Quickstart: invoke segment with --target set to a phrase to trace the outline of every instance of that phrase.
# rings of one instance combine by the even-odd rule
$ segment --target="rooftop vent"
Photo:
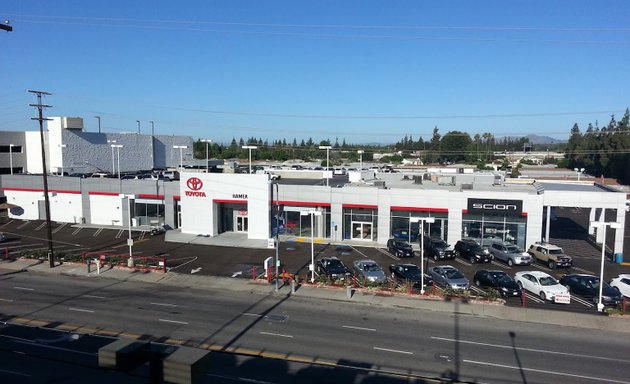
[[[543,184],[536,182],[534,182],[533,185],[538,195],[543,194],[544,192],[544,188]]]
[[[473,184],[471,183],[462,183],[461,186],[461,190],[472,190],[473,188]]]
[[[415,184],[422,184],[423,182],[423,177],[421,176],[413,176],[414,185]]]
[[[374,186],[379,188],[381,189],[385,189],[385,181],[383,180],[375,180],[374,182]]]

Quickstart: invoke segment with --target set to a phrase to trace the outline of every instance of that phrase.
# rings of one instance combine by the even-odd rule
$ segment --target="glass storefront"
[[[272,236],[275,235],[276,227],[279,226],[279,234],[302,237],[311,237],[311,214],[302,215],[301,212],[312,211],[319,211],[322,215],[312,215],[313,225],[315,229],[312,237],[321,238],[329,238],[331,223],[330,207],[321,206],[317,207],[307,206],[309,207],[291,206],[280,206],[280,212],[276,221],[276,216],[272,214],[272,220],[271,224],[272,232]]]
[[[433,237],[439,237],[447,242],[448,226],[448,212],[415,211],[397,210],[391,210],[391,222],[390,234],[394,237],[413,242],[418,241],[418,235],[420,231],[421,222],[416,219],[421,218],[433,217],[435,221],[432,223],[424,222],[423,227],[424,234]]]
[[[165,208],[163,201],[157,200],[153,201],[149,200],[142,200],[136,199],[134,206],[134,216],[137,221],[137,225],[142,226],[161,226],[165,224],[164,217]]]
[[[472,238],[484,246],[486,246],[495,241],[500,241],[507,244],[515,244],[522,248],[526,248],[526,239],[527,217],[495,215],[473,214],[463,214],[462,238]]]
[[[365,208],[343,208],[343,239],[373,241],[377,241],[378,216],[377,209]]]

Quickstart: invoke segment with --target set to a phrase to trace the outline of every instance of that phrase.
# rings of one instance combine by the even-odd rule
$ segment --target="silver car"
[[[363,260],[358,260],[353,263],[353,266],[358,278],[364,279],[370,282],[380,283],[384,283],[386,281],[386,277],[385,273],[381,267],[374,261],[369,259],[365,259]]]
[[[449,265],[444,266],[438,266],[429,268],[429,273],[432,278],[435,284],[448,288],[456,290],[465,290],[469,289],[469,281],[459,270]]]
[[[488,250],[493,254],[496,259],[501,260],[505,262],[510,266],[515,265],[530,265],[533,261],[533,257],[526,252],[521,248],[515,245],[509,244],[505,244],[497,242],[490,244]]]

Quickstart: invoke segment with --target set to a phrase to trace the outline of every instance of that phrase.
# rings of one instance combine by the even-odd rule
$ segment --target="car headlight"
[[[501,287],[502,292],[503,291],[507,291],[508,289],[505,287]]]

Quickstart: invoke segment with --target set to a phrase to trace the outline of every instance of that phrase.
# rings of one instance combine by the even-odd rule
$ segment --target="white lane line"
[[[258,332],[262,335],[266,335],[282,337],[289,338],[293,338],[293,336],[292,335],[288,335],[275,333],[266,332],[260,331],[262,332]]]
[[[472,266],[472,264],[468,262],[466,262],[458,258],[456,258],[453,260],[467,266]]]
[[[439,337],[431,336],[431,339],[443,341],[453,342],[457,342],[467,344],[478,345],[503,349],[515,349],[521,351],[559,355],[575,357],[579,357],[591,359],[595,359],[619,362],[630,363],[630,360],[621,359],[597,356],[593,355],[588,355],[573,353],[545,350],[528,348],[520,347],[514,347],[511,345],[504,345],[494,344],[464,340],[459,340],[448,338]]]
[[[376,329],[371,328],[367,328],[355,326],[343,325],[340,327],[344,328],[358,330],[374,332],[376,332]]]
[[[36,291],[34,290],[36,289],[23,287],[15,286],[13,288],[18,290],[31,291]]]
[[[573,267],[571,268],[579,271],[580,271],[584,273],[591,274],[591,275],[594,274],[593,272],[582,268],[577,267]]]
[[[165,319],[161,319],[160,317],[159,321],[162,322],[172,323],[179,324],[187,325],[189,324],[188,322],[173,320]]]
[[[399,350],[389,349],[387,348],[373,347],[374,350],[378,350],[383,351],[397,353],[404,354],[413,355],[413,352]]]
[[[0,298],[0,301],[5,302],[12,302],[15,300],[9,299],[4,299]]]
[[[75,308],[71,307],[67,309],[71,311],[82,312],[89,313],[93,313],[96,311],[92,310],[85,309],[79,308]]]
[[[88,298],[103,299],[107,299],[107,297],[100,296],[96,295],[83,295],[83,297]]]
[[[464,359],[463,362],[468,363],[496,367],[518,370],[547,374],[560,376],[564,376],[576,378],[585,379],[593,381],[626,384],[630,383],[630,382],[591,376],[580,375],[553,371],[544,370],[529,368],[499,364],[469,360]]]
[[[244,382],[258,384],[276,384],[273,382],[271,382],[259,380],[248,378],[232,376],[228,376],[215,374],[206,374],[206,376],[214,377],[222,379],[226,379],[231,381],[240,382]]]
[[[471,290],[476,292],[479,293],[483,294],[484,292],[483,290],[475,286],[472,286],[471,284],[470,288]]]
[[[175,304],[163,303],[159,303],[151,302],[153,303],[149,303],[152,305],[168,307],[176,307],[179,306]]]
[[[387,251],[383,249],[379,248],[376,248],[377,250],[391,258],[395,260],[400,261],[400,258],[391,254]]]
[[[242,313],[243,316],[259,317],[263,317],[263,315],[251,313]]]
[[[593,308],[595,305],[592,303],[585,300],[574,295],[571,295],[571,300],[579,303],[588,307]]]
[[[32,377],[30,376],[32,375],[19,372],[2,369],[0,369],[0,372],[10,374],[27,377]]]
[[[531,300],[538,303],[543,304],[544,304],[544,301],[538,297],[533,295],[528,292],[525,292],[525,294],[528,300]]]
[[[510,267],[502,263],[500,263],[496,261],[492,260],[494,261],[491,261],[491,265],[492,264],[496,266],[500,267],[504,269],[511,269]]]

